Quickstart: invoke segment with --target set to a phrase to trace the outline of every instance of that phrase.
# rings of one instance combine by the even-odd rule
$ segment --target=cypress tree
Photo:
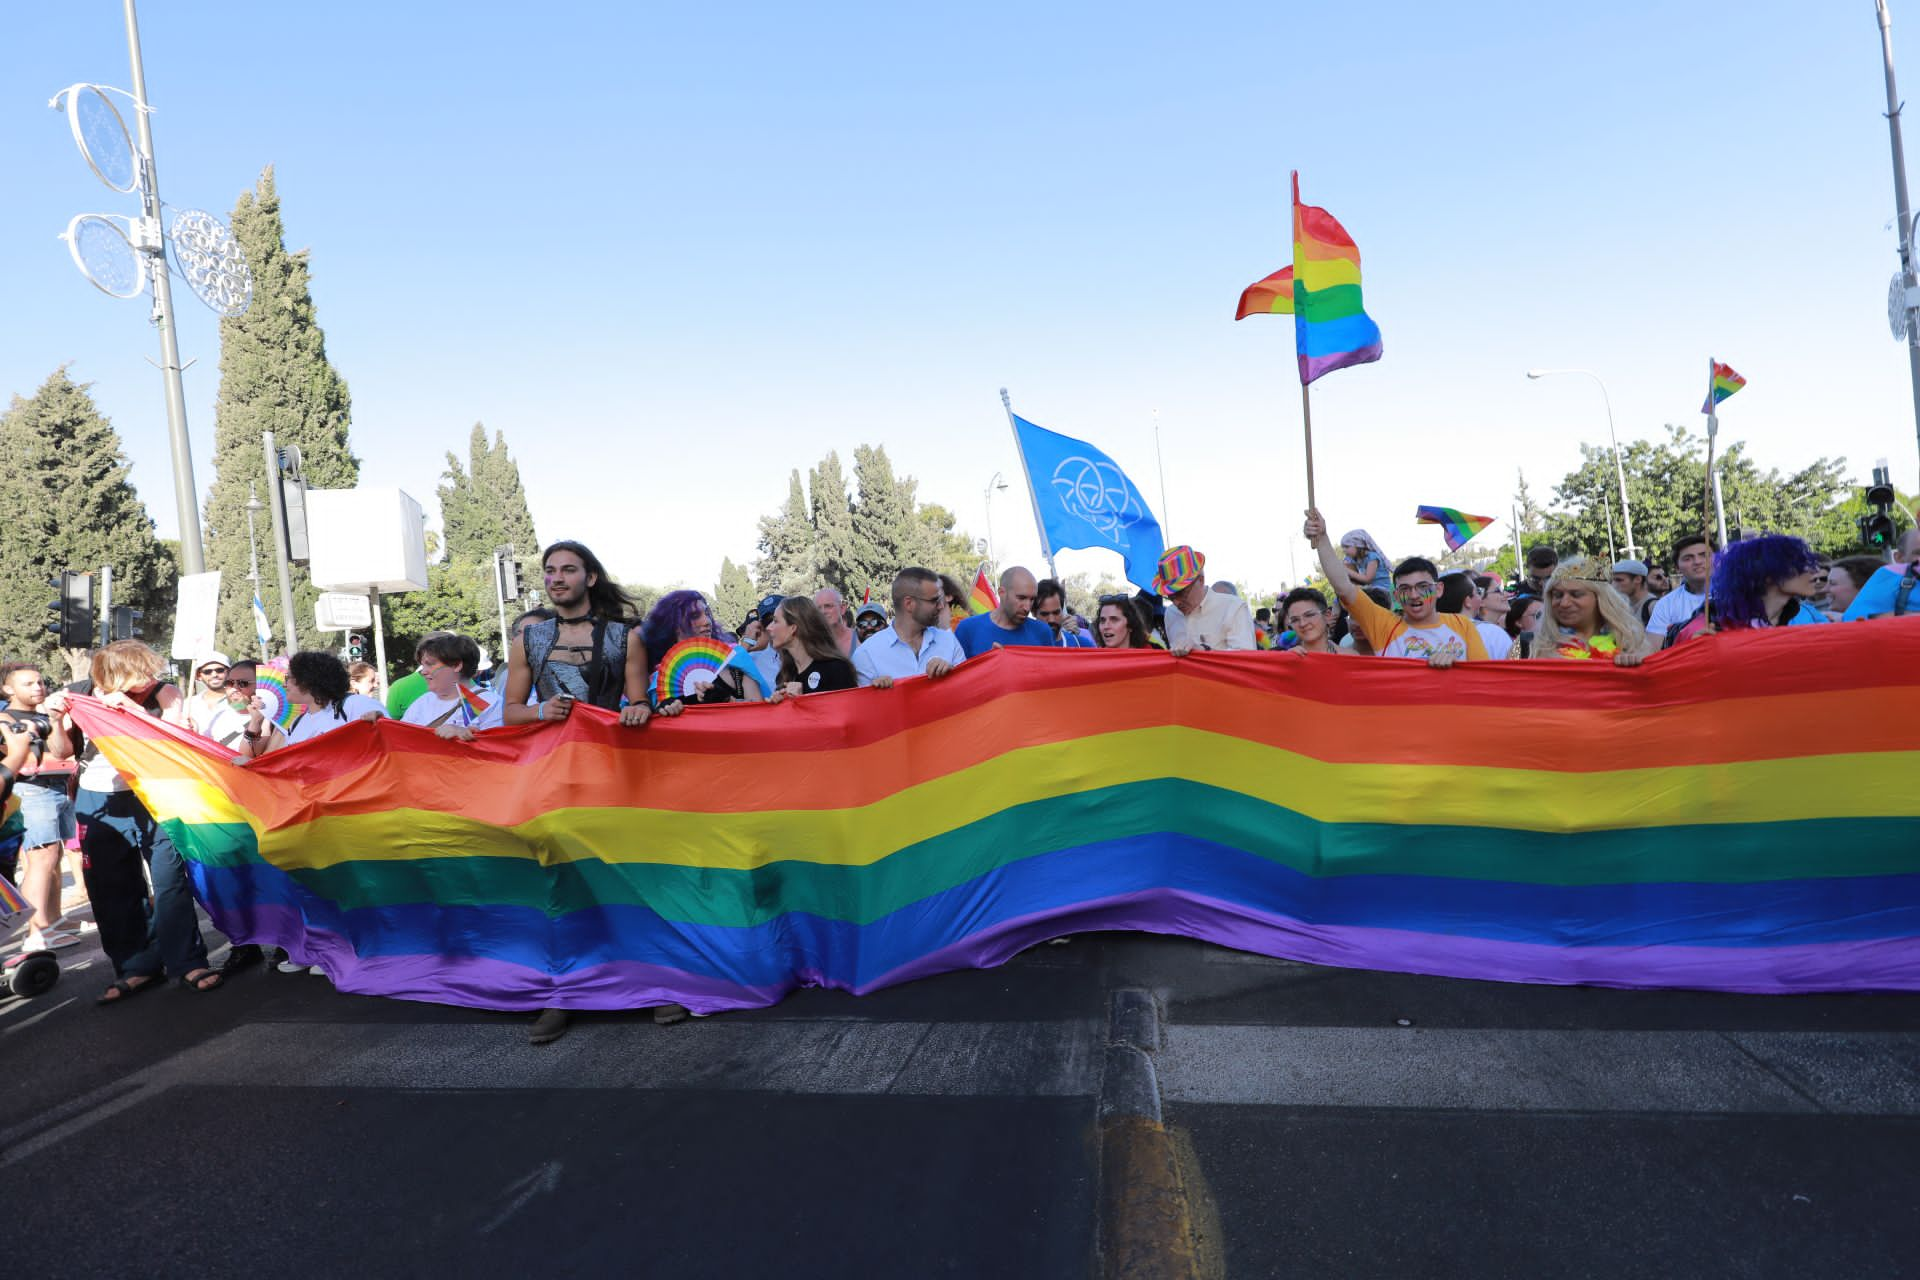
[[[857,541],[854,534],[851,509],[845,477],[838,454],[834,450],[810,474],[811,520],[814,536],[815,561],[820,585],[831,585],[850,598],[857,598],[858,590],[872,584],[854,584],[851,577],[855,562]]]
[[[719,616],[715,622],[729,630],[736,628],[747,613],[755,608],[758,597],[753,583],[744,566],[737,565],[729,558],[723,558],[719,579],[714,589],[713,604]]]
[[[214,478],[205,509],[207,568],[222,570],[218,637],[228,652],[251,652],[255,646],[248,581],[249,553],[246,507],[251,489],[268,502],[261,433],[272,430],[280,447],[299,446],[308,487],[329,490],[355,487],[359,464],[349,445],[350,400],[346,383],[329,362],[312,295],[307,252],[288,252],[271,165],[253,190],[242,194],[232,213],[231,230],[245,254],[255,282],[252,304],[245,314],[221,320],[221,379],[216,408]],[[282,645],[270,518],[258,521],[263,597]],[[303,567],[294,566],[296,621],[304,645],[313,645],[312,604],[317,594]]]
[[[797,468],[790,474],[790,488],[786,502],[779,514],[760,518],[759,558],[755,572],[756,585],[762,593],[812,591],[816,574],[814,532]]]
[[[850,584],[855,591],[889,584],[899,568],[912,563],[923,563],[931,541],[917,516],[913,479],[897,480],[883,446],[859,445],[855,451],[855,474],[860,497],[852,512],[853,545]]]
[[[56,649],[57,637],[46,628],[57,617],[45,607],[58,594],[47,581],[63,569],[97,574],[104,565],[113,567],[113,603],[141,610],[143,636],[164,652],[170,639],[177,564],[155,536],[154,524],[132,484],[117,433],[95,407],[85,384],[73,383],[63,368],[52,374],[30,399],[16,397],[0,421],[0,503],[4,503],[5,538],[0,538],[0,654],[46,662]],[[49,665],[49,679],[65,680],[65,666]]]

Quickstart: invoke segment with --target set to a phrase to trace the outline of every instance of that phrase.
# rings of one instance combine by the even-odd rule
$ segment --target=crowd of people
[[[259,692],[260,663],[210,652],[193,662],[190,690],[175,687],[167,662],[140,640],[117,640],[91,654],[84,678],[60,688],[32,661],[0,664],[0,792],[17,796],[18,865],[0,864],[34,907],[26,947],[39,951],[71,947],[90,924],[115,972],[96,1002],[110,1007],[173,980],[196,992],[216,991],[235,970],[274,959],[280,972],[306,972],[306,964],[237,944],[219,969],[211,967],[184,861],[120,774],[73,721],[68,700],[77,693],[196,732],[243,765],[360,721],[392,718],[458,741],[489,728],[565,720],[582,703],[606,710],[631,729],[702,704],[785,700],[918,678],[937,680],[997,647],[1162,650],[1178,657],[1201,651],[1272,651],[1279,655],[1407,657],[1436,668],[1487,660],[1587,660],[1634,666],[1655,652],[1719,631],[1806,625],[1920,612],[1920,531],[1909,531],[1889,557],[1822,558],[1798,537],[1765,534],[1718,549],[1701,534],[1678,539],[1668,561],[1561,559],[1550,546],[1532,547],[1510,582],[1495,573],[1443,569],[1419,555],[1392,562],[1364,529],[1331,541],[1323,515],[1309,510],[1303,529],[1332,593],[1297,587],[1271,606],[1252,609],[1231,582],[1208,582],[1205,555],[1184,544],[1165,551],[1148,591],[1099,596],[1091,620],[1073,613],[1063,584],[1016,565],[1000,574],[998,604],[973,614],[961,583],[924,567],[901,568],[886,600],[850,607],[836,589],[765,597],[730,629],[699,591],[670,591],[643,613],[585,545],[556,542],[541,555],[546,605],[513,619],[504,668],[485,673],[476,639],[443,631],[420,639],[409,672],[378,697],[379,672],[319,650],[291,654],[280,676],[293,714],[283,715]],[[686,640],[721,640],[732,648],[728,662],[697,688],[659,688],[660,659]],[[92,922],[70,922],[63,912],[63,865],[77,849]],[[543,1044],[564,1035],[569,1015],[553,1008],[536,1018],[529,1038]],[[655,1021],[676,1022],[688,1012],[675,1004],[655,1010]]]

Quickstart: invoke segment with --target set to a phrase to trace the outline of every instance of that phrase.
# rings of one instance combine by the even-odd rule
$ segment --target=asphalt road
[[[1131,1264],[1128,1274],[1418,1276],[1920,1276],[1920,997],[1761,998],[1507,986],[1297,966],[1173,939],[1096,935],[1028,952],[1000,970],[949,975],[860,999],[812,990],[770,1009],[657,1027],[643,1014],[586,1016],[555,1046],[525,1045],[526,1018],[339,995],[321,977],[248,971],[214,995],[168,988],[118,1009],[93,1009],[105,962],[93,948],[76,949],[53,993],[0,1007],[0,1162],[11,1273],[25,1277],[282,1275],[1083,1276]],[[1142,1164],[1113,1161],[1114,1117],[1143,1079],[1174,1173],[1152,1196],[1125,1195]],[[1145,1074],[1121,1088],[1109,1045],[1142,1042]],[[1147,1021],[1121,1037],[1111,1015],[1115,992],[1138,992]]]

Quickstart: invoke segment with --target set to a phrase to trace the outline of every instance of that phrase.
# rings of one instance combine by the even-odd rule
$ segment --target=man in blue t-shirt
[[[1056,641],[1051,627],[1031,616],[1037,592],[1037,580],[1027,568],[1014,565],[1001,574],[999,582],[999,602],[991,612],[966,618],[954,628],[954,634],[967,658],[979,657],[997,645],[1010,646],[1055,647]]]
[[[1843,616],[1843,620],[1852,621],[1892,614],[1903,616],[1920,616],[1920,528],[1903,535],[1897,548],[1893,563],[1878,570],[1861,587]]]

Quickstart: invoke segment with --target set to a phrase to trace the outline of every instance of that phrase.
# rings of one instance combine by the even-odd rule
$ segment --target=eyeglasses
[[[215,665],[212,665],[200,668],[197,674],[202,676],[218,674],[224,674],[230,669],[226,667]]]
[[[943,602],[943,597],[938,594],[931,597],[923,597],[911,596],[907,597],[907,602],[937,607]]]
[[[1123,605],[1131,602],[1134,597],[1124,594],[1113,594],[1100,597],[1097,603],[1101,606],[1110,605]]]
[[[237,688],[249,688],[254,687],[255,681],[245,678],[233,678],[228,681],[229,686]]]
[[[1429,582],[1395,587],[1394,592],[1395,598],[1405,601],[1435,598],[1440,592],[1439,584]]]

